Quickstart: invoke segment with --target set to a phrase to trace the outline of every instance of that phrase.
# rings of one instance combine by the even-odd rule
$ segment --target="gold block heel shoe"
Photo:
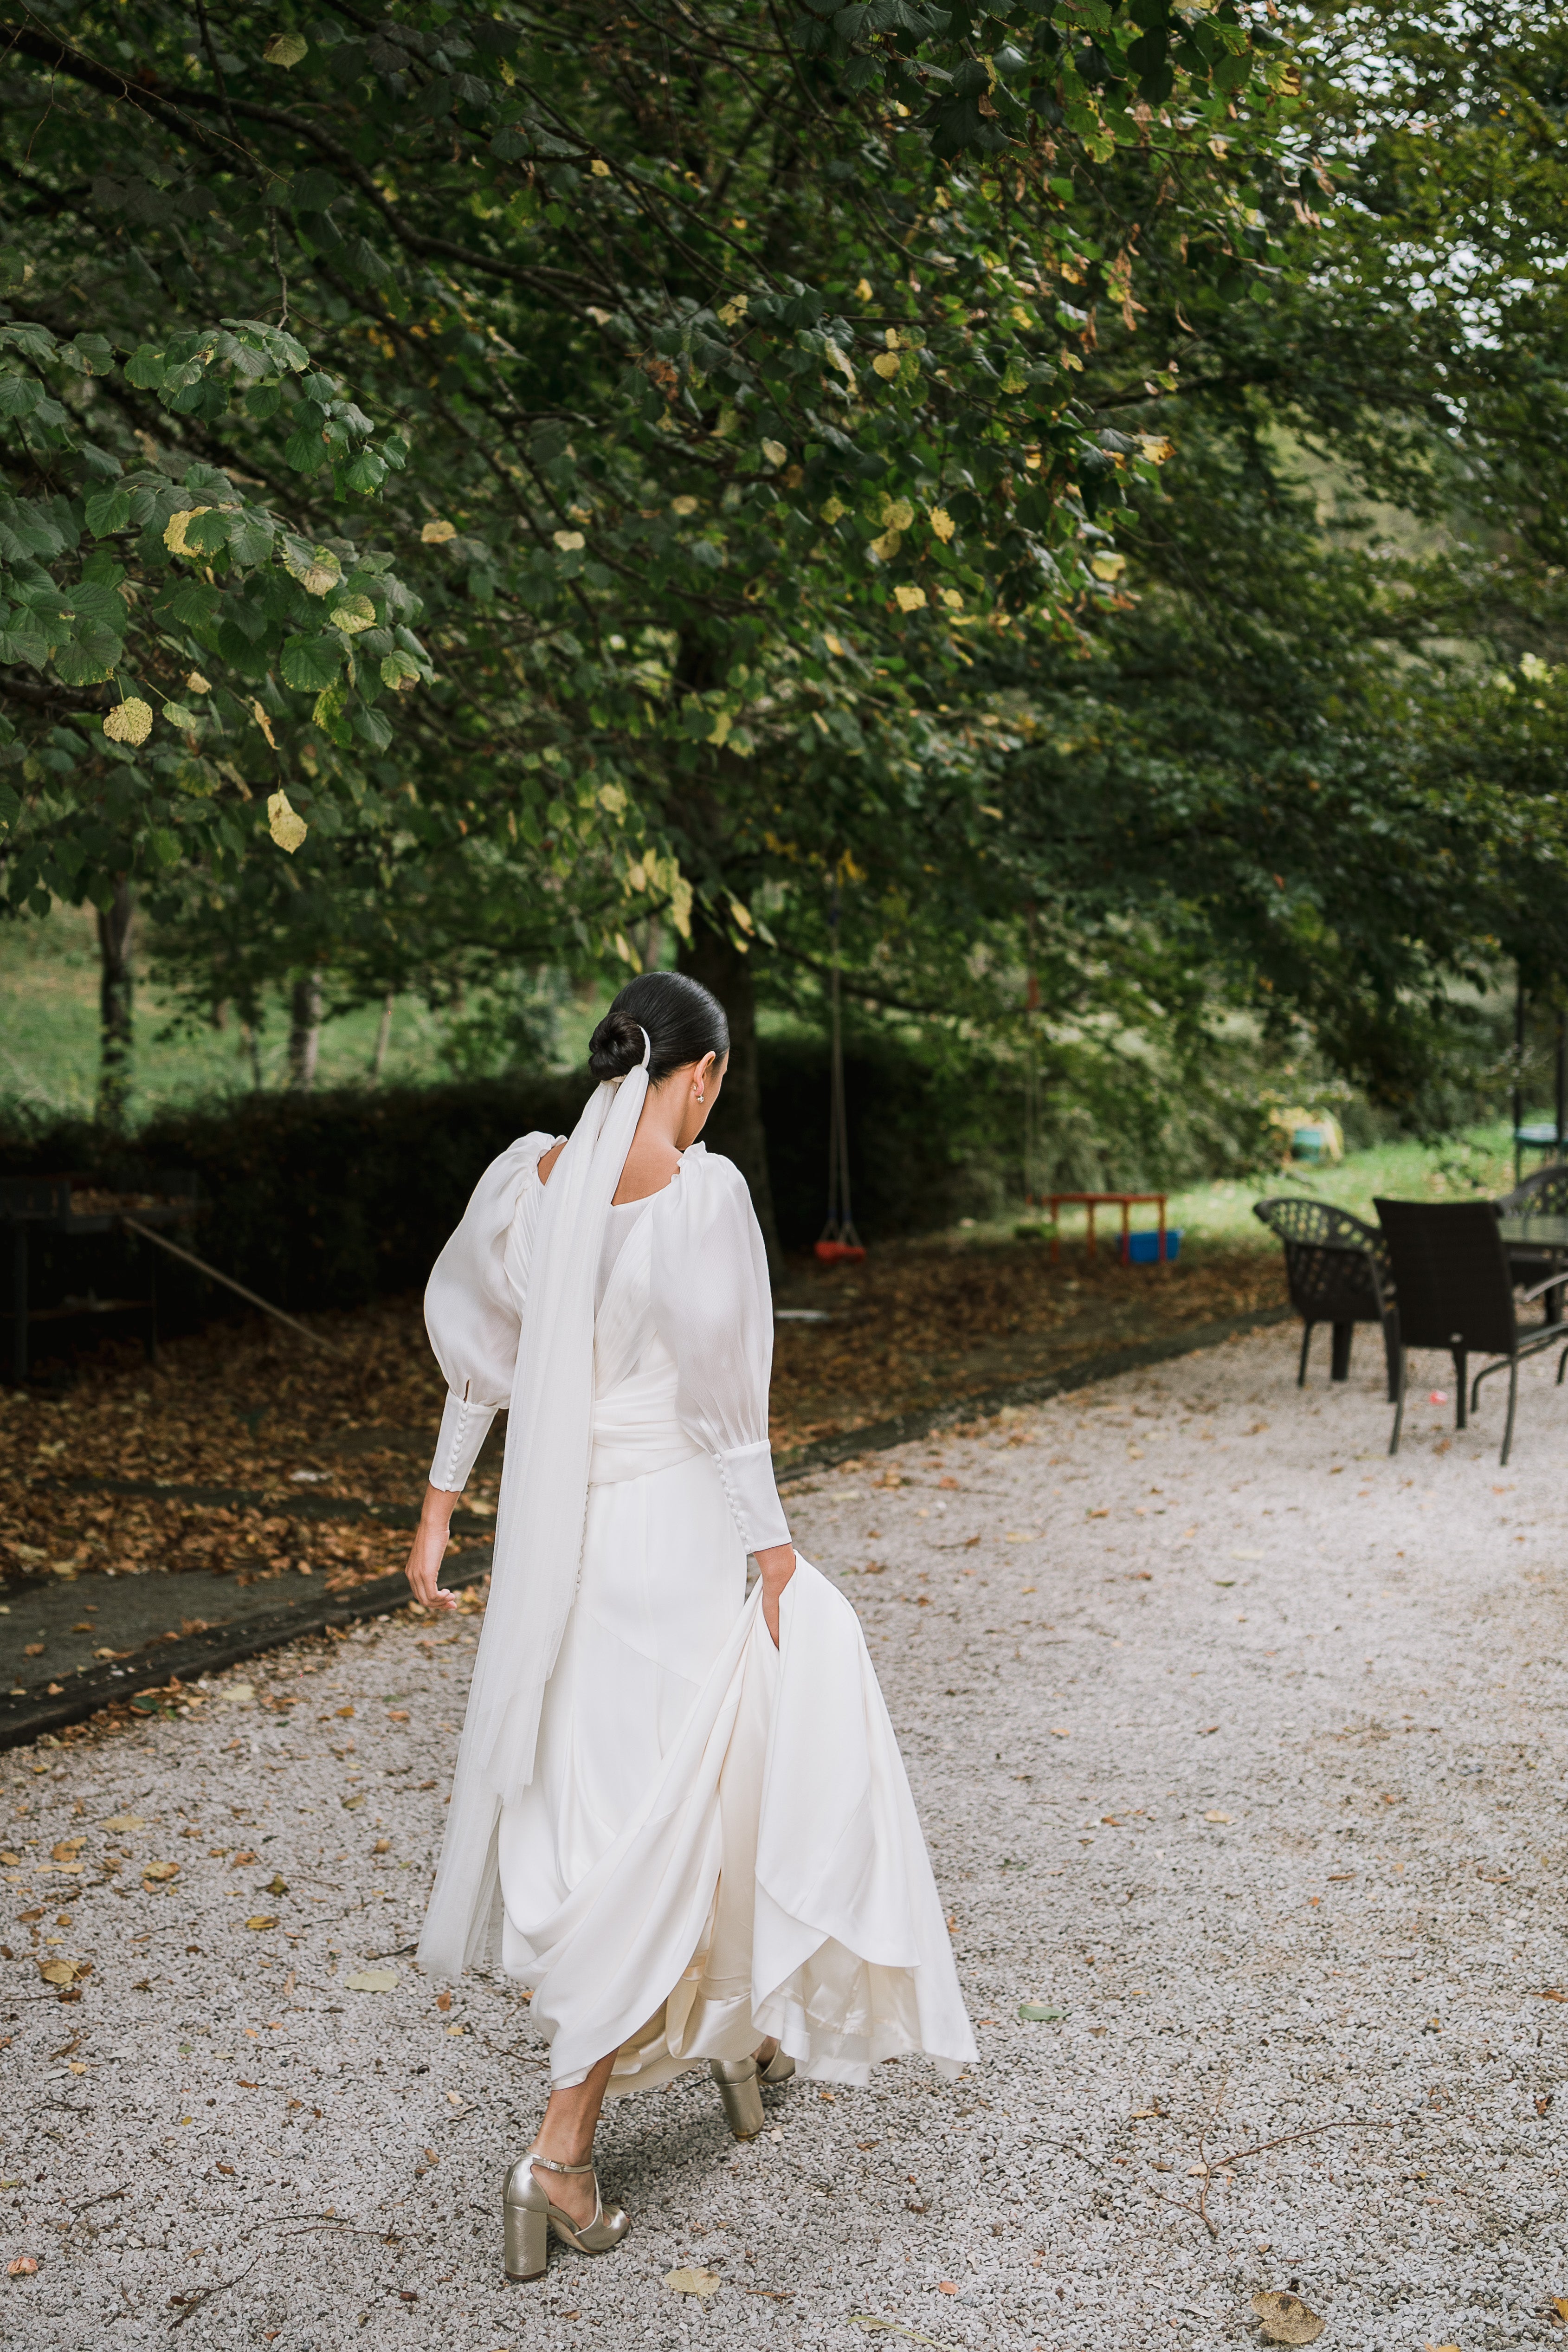
[[[767,2063],[758,2066],[758,2074],[761,2083],[770,2087],[779,2087],[794,2077],[796,2070],[795,2061],[779,2046]]]
[[[570,2167],[530,2152],[516,2161],[507,2179],[503,2191],[504,2266],[508,2280],[522,2284],[545,2275],[549,2231],[576,2251],[591,2255],[607,2252],[623,2239],[630,2229],[630,2218],[620,2205],[604,2206],[595,2176],[595,2211],[592,2221],[583,2225],[553,2203],[534,2176],[534,2167],[559,2175],[595,2175],[592,2162]]]
[[[754,2057],[737,2060],[714,2060],[710,2062],[712,2076],[717,2085],[726,2117],[736,2140],[749,2141],[762,2131],[765,2122],[758,2068]]]

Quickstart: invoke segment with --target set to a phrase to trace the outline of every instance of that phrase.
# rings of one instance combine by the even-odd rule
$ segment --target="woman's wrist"
[[[759,1550],[756,1555],[760,1577],[766,1589],[778,1590],[787,1583],[796,1566],[796,1553],[790,1542]]]

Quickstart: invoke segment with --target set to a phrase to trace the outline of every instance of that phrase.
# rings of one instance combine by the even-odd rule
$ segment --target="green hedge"
[[[421,1286],[486,1163],[528,1129],[570,1129],[587,1094],[586,1078],[553,1075],[415,1088],[236,1097],[220,1106],[162,1111],[124,1142],[84,1122],[0,1137],[0,1174],[79,1173],[119,1189],[148,1186],[161,1168],[194,1171],[209,1205],[192,1233],[193,1246],[214,1265],[285,1307],[343,1307]],[[1021,1191],[1022,1105],[1017,1079],[985,1063],[944,1072],[892,1037],[852,1040],[845,1055],[854,1218],[870,1243],[998,1213]],[[1064,1184],[1144,1183],[1157,1166],[1167,1181],[1233,1160],[1242,1142],[1208,1104],[1199,1118],[1187,1100],[1177,1116],[1158,1093],[1130,1088],[1100,1104],[1061,1080],[1051,1125],[1053,1181]],[[771,1035],[759,1040],[761,1091],[778,1226],[786,1249],[810,1245],[825,1213],[829,1082],[826,1046],[810,1037]],[[124,1244],[35,1244],[37,1296],[124,1286]],[[158,1281],[165,1324],[176,1328],[218,1305],[208,1286],[158,1253]]]

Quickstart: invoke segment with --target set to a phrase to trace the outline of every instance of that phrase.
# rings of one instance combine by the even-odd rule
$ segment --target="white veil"
[[[418,1951],[422,1966],[451,1976],[486,1958],[499,1920],[496,1831],[502,1804],[521,1793],[532,1773],[543,1693],[563,1635],[580,1574],[592,1432],[595,1281],[608,1213],[646,1097],[651,1044],[645,1030],[643,1066],[622,1079],[602,1082],[589,1100],[545,1187],[523,1307],[497,1515],[490,1591],[457,1758],[440,1862]]]

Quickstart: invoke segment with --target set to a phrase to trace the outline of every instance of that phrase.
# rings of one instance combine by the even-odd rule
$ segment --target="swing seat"
[[[814,1245],[814,1255],[824,1264],[859,1263],[865,1259],[867,1253],[864,1245],[831,1239],[819,1239]]]

